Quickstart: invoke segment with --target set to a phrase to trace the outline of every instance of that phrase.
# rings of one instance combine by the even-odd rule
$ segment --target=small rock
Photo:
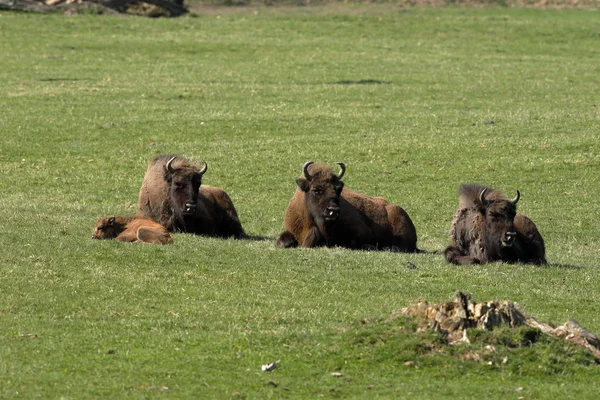
[[[272,371],[277,368],[277,367],[280,362],[280,360],[277,360],[277,361],[263,365],[262,366],[261,368],[263,372],[268,372]]]

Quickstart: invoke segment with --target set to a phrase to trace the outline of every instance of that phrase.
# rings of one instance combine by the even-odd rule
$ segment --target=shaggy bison
[[[235,208],[230,198],[222,189],[212,186],[201,185],[203,175],[207,170],[206,162],[191,163],[187,158],[171,155],[163,155],[154,158],[150,163],[146,172],[139,194],[137,215],[152,219],[165,227],[172,232],[184,232],[221,237],[246,238]]]
[[[116,217],[112,216],[101,219],[97,221],[92,237],[94,239],[114,239],[118,241],[129,242],[159,244],[169,244],[173,241],[167,230],[161,225],[147,218],[131,217]]]
[[[354,249],[374,249],[412,252],[417,251],[417,237],[415,228],[407,213],[401,207],[389,203],[381,197],[371,197],[343,188],[344,184],[341,180],[346,170],[345,163],[338,163],[341,169],[338,174],[333,173],[329,167],[308,161],[304,164],[302,176],[296,180],[297,187],[285,213],[285,230],[277,240],[277,246],[285,248],[301,246],[306,248],[321,246],[339,246]]]
[[[520,194],[518,190],[514,199],[510,200],[500,193],[487,187],[475,184],[461,185],[459,192],[459,207],[452,221],[450,232],[450,245],[444,250],[444,255],[447,261],[456,264],[486,263],[494,261],[517,262],[536,264],[546,264],[544,240],[534,223],[526,216],[516,212],[516,205],[520,198]]]

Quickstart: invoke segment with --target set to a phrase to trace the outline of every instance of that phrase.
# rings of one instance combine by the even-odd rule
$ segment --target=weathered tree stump
[[[474,328],[489,330],[499,327],[508,327],[512,328],[525,325],[539,330],[545,334],[571,342],[584,347],[600,360],[600,339],[571,319],[561,326],[556,327],[550,324],[537,321],[534,317],[524,314],[517,303],[510,301],[491,301],[480,303],[473,302],[470,296],[458,291],[454,301],[440,303],[436,305],[431,305],[426,301],[420,302],[403,309],[393,315],[389,319],[404,315],[414,316],[421,321],[422,326],[439,332],[448,336],[448,341],[452,344],[468,340],[467,330]]]
[[[88,12],[117,14],[115,13],[126,13],[156,17],[164,16],[169,17],[176,17],[185,14],[188,10],[184,5],[182,0],[0,0],[0,10],[11,10],[43,13],[56,12],[62,12],[72,14],[84,9]]]

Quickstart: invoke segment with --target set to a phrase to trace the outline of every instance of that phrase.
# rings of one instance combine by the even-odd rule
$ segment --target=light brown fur
[[[98,220],[92,235],[92,239],[113,239],[118,241],[140,243],[163,244],[169,244],[173,242],[172,238],[166,229],[161,225],[155,222],[150,219],[137,217],[107,217]]]

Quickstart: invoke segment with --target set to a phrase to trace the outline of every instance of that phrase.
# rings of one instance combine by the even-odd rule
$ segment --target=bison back
[[[417,251],[417,236],[414,224],[404,209],[396,204],[392,204],[382,197],[371,197],[345,188],[342,192],[342,200],[340,204],[341,210],[340,214],[359,241],[365,241],[364,245],[400,251],[411,252]],[[345,201],[351,207],[344,207]]]
[[[200,194],[196,211],[195,217],[204,221],[212,221],[213,227],[206,227],[212,231],[214,235],[225,237],[247,238],[247,236],[241,224],[238,214],[230,197],[225,191],[218,187],[203,184],[200,188]]]
[[[520,260],[526,263],[539,264],[546,264],[545,249],[544,241],[537,227],[532,220],[523,214],[517,213],[514,220],[514,226],[517,233],[517,240],[522,253],[518,255]]]

